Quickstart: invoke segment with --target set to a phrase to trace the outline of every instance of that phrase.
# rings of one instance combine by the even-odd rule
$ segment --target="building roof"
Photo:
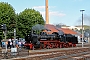
[[[50,24],[46,24],[45,27],[50,30],[50,33],[62,31],[65,33],[63,34],[78,34],[78,33],[72,30],[65,28],[59,28],[55,26]]]
[[[46,32],[50,34],[54,32],[58,32],[58,30],[54,28],[56,27],[54,25],[46,24],[45,26],[46,30],[47,28],[48,30],[43,31]]]
[[[45,27],[50,30],[54,32],[58,32],[58,30],[54,28],[56,28],[54,25],[46,24]]]
[[[60,28],[60,30],[61,30],[66,34],[78,34],[78,33],[72,30],[65,28]]]

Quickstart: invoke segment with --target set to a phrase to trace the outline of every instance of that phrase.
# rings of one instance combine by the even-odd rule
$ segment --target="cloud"
[[[52,22],[55,22],[55,20],[52,20],[56,18],[60,18],[66,16],[66,14],[63,11],[59,11],[57,10],[56,6],[49,6],[49,20],[51,20],[50,24],[53,24]],[[44,18],[44,20],[47,18],[45,16],[46,14],[45,14],[46,12],[45,12],[45,6],[34,6],[34,7],[32,7],[34,9],[40,12],[42,15],[43,18]],[[54,24],[55,24],[55,23]]]
[[[62,17],[67,15],[65,13],[61,13],[57,11],[50,11],[49,14],[49,16],[57,16]],[[45,15],[45,11],[40,11],[40,12],[44,17]]]
[[[56,6],[49,6],[49,16],[52,16],[50,17],[55,16],[62,17],[67,15],[61,11],[60,12],[58,11],[53,11],[53,7],[55,10]],[[44,18],[45,18],[45,6],[33,6],[35,7],[31,7],[34,8],[36,10],[37,10],[41,13]]]
[[[40,10],[45,9],[45,6],[36,6],[32,7],[32,8]]]
[[[33,6],[35,7],[31,7],[37,10],[44,10],[45,8],[45,6]],[[49,8],[55,8],[57,6],[49,6]]]
[[[62,17],[66,15],[66,14],[58,12],[59,11],[53,11],[49,13],[49,14],[53,16],[57,16]]]

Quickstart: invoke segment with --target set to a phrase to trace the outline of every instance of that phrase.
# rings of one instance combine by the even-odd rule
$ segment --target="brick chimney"
[[[45,6],[46,10],[46,24],[49,24],[49,16],[48,5],[48,0],[46,0],[46,8]]]

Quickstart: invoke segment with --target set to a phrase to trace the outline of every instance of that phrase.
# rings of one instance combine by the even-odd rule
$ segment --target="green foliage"
[[[12,31],[14,26],[15,28],[16,26],[16,19],[17,21],[15,11],[13,7],[9,4],[5,2],[0,2],[0,26],[2,24],[6,24],[7,28],[8,31]],[[9,37],[9,36],[8,35],[8,37]]]
[[[16,31],[20,31],[16,34],[20,34],[18,35],[22,37],[25,36],[27,32],[31,30],[31,27],[37,24],[41,24],[44,25],[45,23],[43,18],[39,11],[37,11],[33,9],[25,9],[24,11],[20,12],[18,16],[18,20],[17,24],[18,26],[18,30]]]
[[[90,30],[90,26],[86,25],[83,25],[84,29],[83,31],[85,31]],[[80,29],[79,32],[82,33],[82,29]]]
[[[85,29],[90,29],[90,26],[86,25],[84,25],[84,29],[87,30]]]
[[[17,36],[23,38],[26,34],[27,32],[31,30],[31,27],[37,24],[41,24],[44,25],[45,23],[43,18],[39,11],[37,11],[33,9],[26,9],[18,14],[15,13],[15,9],[9,4],[5,2],[0,2],[0,26],[2,24],[6,24],[7,28],[7,32],[10,32],[8,33],[7,34],[7,38],[13,38],[14,36],[13,37],[14,32],[13,34],[14,31],[13,31],[15,27],[17,33],[16,34]],[[0,35],[2,36],[1,33]],[[10,33],[11,32],[13,33]]]
[[[3,38],[3,33],[0,29],[0,42]]]

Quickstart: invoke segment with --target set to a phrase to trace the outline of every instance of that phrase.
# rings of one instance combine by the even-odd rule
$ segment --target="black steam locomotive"
[[[26,47],[30,47],[30,49],[33,49],[33,47],[36,48],[43,48],[41,47],[46,48],[56,48],[60,47],[58,48],[67,47],[76,46],[76,45],[78,42],[77,37],[73,36],[75,35],[67,34],[60,35],[57,33],[48,34],[45,32],[41,32],[39,35],[35,33],[29,33],[25,38],[26,43],[25,44]]]

